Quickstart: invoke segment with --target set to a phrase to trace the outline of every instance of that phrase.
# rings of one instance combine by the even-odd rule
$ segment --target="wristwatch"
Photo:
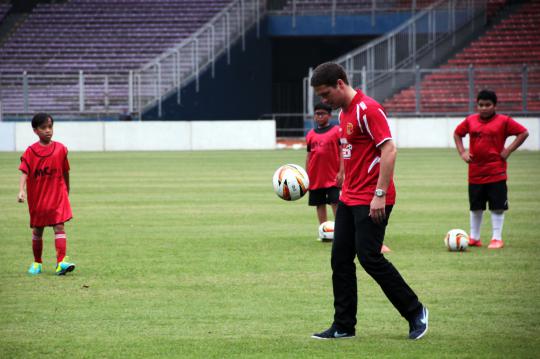
[[[386,191],[385,191],[382,189],[376,189],[375,192],[375,196],[378,197],[384,197],[386,195]]]

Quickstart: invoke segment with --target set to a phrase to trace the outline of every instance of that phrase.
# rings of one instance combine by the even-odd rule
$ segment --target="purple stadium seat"
[[[71,0],[63,3],[39,3],[27,19],[0,47],[0,97],[5,112],[20,112],[22,99],[20,76],[24,70],[31,74],[40,74],[45,83],[31,82],[40,80],[31,78],[29,111],[56,109],[60,111],[78,110],[71,108],[62,108],[62,96],[78,94],[77,82],[79,69],[90,75],[101,75],[99,83],[93,84],[90,76],[87,80],[85,91],[88,106],[93,103],[96,110],[103,107],[104,75],[109,76],[110,107],[125,107],[127,96],[127,78],[129,70],[136,70],[182,40],[187,38],[227,5],[230,0]],[[9,8],[0,3],[0,20]],[[6,85],[11,77],[20,79],[11,87]],[[122,100],[121,105],[113,102],[114,97]],[[62,75],[70,80],[62,80]]]

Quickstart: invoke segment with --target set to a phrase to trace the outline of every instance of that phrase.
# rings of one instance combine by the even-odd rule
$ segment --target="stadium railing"
[[[286,1],[278,0],[272,1],[270,0],[268,6],[271,14],[276,15],[291,15],[291,26],[295,29],[297,16],[326,15],[330,14],[332,27],[335,27],[336,21],[336,16],[340,15],[361,14],[371,14],[371,25],[375,27],[376,18],[379,13],[400,12],[409,12],[414,13],[427,6],[434,1],[430,0],[391,1],[363,0],[358,1],[342,0],[331,0],[321,1],[299,0],[290,0]]]
[[[498,98],[497,110],[511,115],[532,116],[540,115],[540,66],[523,64],[516,66],[469,67],[463,68],[441,68],[431,69],[421,68],[396,70],[395,76],[408,77],[413,85],[402,90],[399,96],[383,102],[386,111],[393,116],[418,116],[451,115],[460,116],[476,112],[476,97],[478,92],[483,89],[490,89],[496,91]],[[366,78],[368,74],[364,69],[362,77]]]

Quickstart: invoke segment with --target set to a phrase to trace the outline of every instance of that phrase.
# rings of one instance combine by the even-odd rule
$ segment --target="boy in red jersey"
[[[454,139],[458,153],[463,160],[469,164],[468,177],[469,184],[468,188],[470,209],[470,235],[469,246],[481,247],[480,232],[483,214],[487,201],[491,212],[492,228],[492,238],[488,248],[493,249],[501,249],[504,245],[502,238],[502,231],[504,220],[504,211],[508,209],[507,192],[507,159],[525,140],[528,136],[527,129],[508,116],[496,113],[497,96],[494,91],[482,90],[477,97],[478,113],[469,116],[456,127],[454,135]],[[470,150],[465,150],[462,140],[468,133],[470,137]],[[506,139],[511,136],[516,136],[515,140],[505,149]]]
[[[340,108],[340,131],[344,163],[344,180],[336,214],[334,238],[331,257],[333,291],[334,295],[334,320],[330,328],[320,333],[312,334],[314,339],[331,339],[350,338],[355,336],[357,305],[357,285],[355,261],[355,255],[364,269],[380,286],[387,297],[398,311],[409,323],[409,339],[420,339],[428,331],[428,311],[392,264],[380,252],[388,220],[395,201],[395,188],[392,180],[396,155],[396,149],[383,108],[374,100],[349,85],[345,71],[340,65],[333,63],[323,63],[314,70],[311,82],[316,94],[321,97],[323,102],[335,109]]]
[[[75,264],[68,262],[66,255],[66,235],[64,229],[64,223],[72,218],[72,213],[68,197],[69,189],[69,163],[67,157],[68,150],[62,143],[52,141],[54,119],[49,114],[39,113],[32,118],[32,126],[35,134],[39,137],[39,141],[29,146],[21,158],[21,163],[19,167],[21,174],[19,185],[18,201],[22,203],[27,196],[30,215],[30,226],[33,230],[32,245],[34,256],[34,261],[28,270],[29,274],[40,274],[42,270],[42,252],[44,227],[52,226],[55,234],[55,244],[57,256],[56,275],[63,275],[75,269]]]
[[[343,167],[339,139],[339,128],[329,123],[332,111],[331,106],[320,103],[314,106],[314,117],[317,127],[309,131],[306,137],[307,150],[306,165],[308,176],[310,180],[309,193],[309,206],[316,206],[317,216],[320,224],[327,221],[327,212],[326,205],[329,204],[332,208],[335,217],[340,188],[343,178]]]

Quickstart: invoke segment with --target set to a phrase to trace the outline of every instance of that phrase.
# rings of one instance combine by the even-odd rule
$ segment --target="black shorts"
[[[328,204],[337,204],[339,197],[340,192],[339,188],[335,187],[328,187],[330,188],[315,189],[309,191],[309,200],[308,204],[311,206],[316,206]]]
[[[507,189],[506,180],[484,184],[469,184],[468,188],[470,208],[471,211],[480,210],[486,210],[486,202],[489,202],[489,210],[508,210]]]

